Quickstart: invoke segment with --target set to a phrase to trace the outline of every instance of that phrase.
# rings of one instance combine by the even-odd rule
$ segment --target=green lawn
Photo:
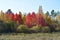
[[[4,34],[0,35],[0,40],[60,40],[60,33],[51,33],[53,34],[49,33],[36,33],[28,34],[20,33],[18,34]]]

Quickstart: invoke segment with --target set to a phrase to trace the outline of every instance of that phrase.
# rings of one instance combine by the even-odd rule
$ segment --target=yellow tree
[[[4,22],[6,22],[10,21],[9,16],[9,14],[5,13],[4,16]]]
[[[49,24],[53,23],[52,22],[51,18],[48,13],[47,11],[44,15],[45,22]]]
[[[0,20],[2,20],[3,22],[4,18],[4,13],[1,9],[0,16]]]
[[[26,14],[25,13],[22,17],[23,21],[24,23],[26,19]]]
[[[57,15],[56,18],[57,22],[58,21],[60,20],[60,15]]]

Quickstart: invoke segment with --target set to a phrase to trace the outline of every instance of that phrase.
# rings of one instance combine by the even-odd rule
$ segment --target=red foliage
[[[32,18],[31,13],[28,13],[27,17],[26,15],[26,19],[25,23],[30,29],[32,26]]]
[[[23,23],[22,16],[21,15],[16,13],[14,16],[14,21],[17,22],[18,20],[19,24],[21,24]]]
[[[35,13],[36,12],[32,12],[32,16],[31,13],[28,13],[27,17],[26,15],[26,19],[25,24],[30,28],[37,24],[37,17]]]
[[[36,12],[32,12],[32,25],[37,25],[37,17],[35,13]]]
[[[17,12],[14,16],[14,20],[15,22],[19,19],[18,18]]]
[[[12,13],[10,13],[9,18],[10,16],[10,20],[14,21],[14,14]]]
[[[22,15],[18,14],[18,20],[21,25],[23,22]]]
[[[42,14],[39,14],[37,17],[37,23],[42,26],[47,26],[48,25],[45,21]]]
[[[32,16],[31,13],[27,13],[29,14],[26,16],[25,26],[26,25],[30,28],[33,26],[39,24],[37,25],[46,26],[48,25],[45,21],[42,14],[36,15],[35,12],[32,12]],[[22,15],[21,14],[17,14],[16,12],[15,16],[13,13],[10,13],[10,20],[17,22],[17,20],[20,24],[24,23],[22,17]]]

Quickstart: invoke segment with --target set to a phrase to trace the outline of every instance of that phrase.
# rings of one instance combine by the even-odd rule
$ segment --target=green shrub
[[[7,28],[8,32],[14,32],[15,30],[14,22],[10,21],[8,21],[7,20],[6,25],[8,29]]]
[[[46,27],[42,27],[42,32],[46,33],[44,32],[50,32],[50,30],[48,26],[44,26]]]
[[[6,26],[4,22],[0,20],[0,33],[2,33],[6,31],[7,30]]]
[[[24,25],[21,25],[17,27],[17,32],[24,32],[22,33],[28,32],[28,27]]]

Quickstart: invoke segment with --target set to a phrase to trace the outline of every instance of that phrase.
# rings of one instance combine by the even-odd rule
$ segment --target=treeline
[[[22,14],[21,12],[15,14],[10,10],[12,9],[8,9],[8,11],[4,13],[2,10],[0,13],[0,33],[10,33],[8,32],[13,33],[23,33],[21,32],[26,33],[32,33],[45,32],[60,32],[60,24],[59,20],[60,16],[59,15],[58,16],[59,12],[54,12],[54,10],[51,11],[51,16],[50,13],[48,11],[44,14],[45,13],[41,12],[36,13],[34,12],[23,15]]]

